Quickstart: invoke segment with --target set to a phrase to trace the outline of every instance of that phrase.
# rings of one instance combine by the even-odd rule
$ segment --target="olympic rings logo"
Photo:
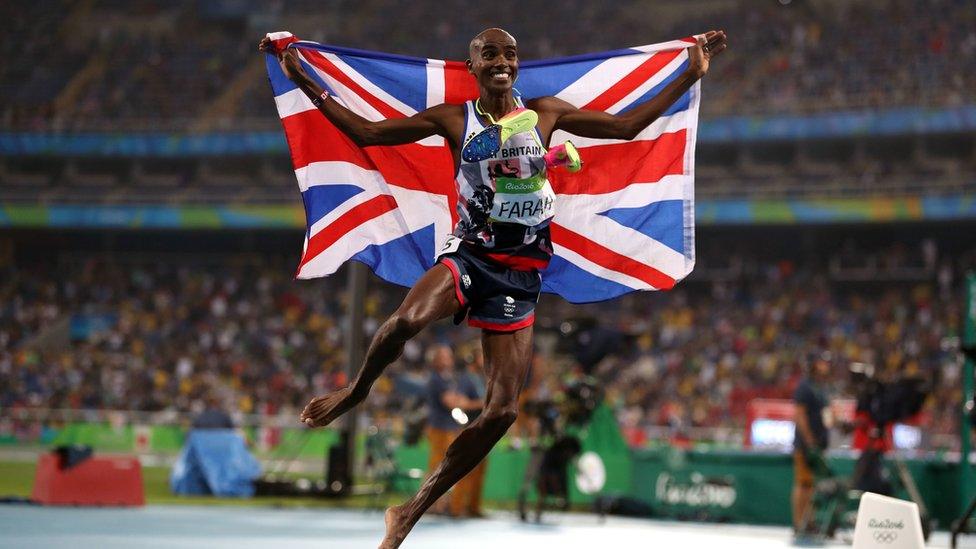
[[[877,530],[873,532],[873,537],[876,542],[880,543],[889,544],[895,541],[898,537],[896,532],[883,530]]]

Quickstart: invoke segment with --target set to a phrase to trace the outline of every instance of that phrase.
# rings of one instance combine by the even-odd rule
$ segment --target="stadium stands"
[[[5,58],[13,61],[0,75],[6,98],[0,116],[4,130],[186,130],[202,127],[225,129],[276,129],[277,122],[264,78],[237,78],[260,73],[256,42],[267,31],[286,27],[302,37],[350,47],[388,51],[425,57],[462,58],[469,38],[489,24],[501,24],[520,38],[525,59],[565,55],[650,43],[715,27],[728,29],[733,45],[725,62],[709,78],[704,116],[811,112],[908,106],[941,107],[970,103],[976,77],[973,70],[957,70],[976,65],[976,8],[965,0],[808,0],[789,3],[710,0],[689,13],[678,0],[648,4],[632,0],[599,6],[577,0],[569,0],[553,11],[550,3],[537,0],[504,0],[487,7],[455,0],[416,4],[392,17],[374,17],[392,10],[385,2],[359,2],[278,2],[256,7],[240,2],[209,3],[190,0],[172,2],[35,2],[26,11],[11,3],[5,20],[16,22],[5,44]],[[468,13],[464,29],[441,23],[428,30],[427,14],[437,10]],[[541,31],[535,24],[543,19],[547,24]]]
[[[179,161],[162,162],[136,145],[112,159],[92,160],[54,140],[35,153],[0,153],[0,201],[9,202],[77,203],[94,200],[100,203],[216,203],[231,197],[238,203],[295,203],[293,179],[255,41],[268,29],[289,28],[301,36],[345,46],[435,57],[462,57],[468,37],[493,21],[509,28],[522,39],[523,58],[566,55],[656,41],[713,27],[727,27],[733,42],[727,57],[705,83],[697,192],[701,199],[884,196],[972,194],[976,189],[976,141],[953,126],[973,117],[950,110],[971,107],[976,65],[976,7],[964,0],[919,1],[809,0],[789,3],[716,0],[705,2],[692,15],[677,1],[657,2],[651,10],[638,1],[599,6],[573,0],[556,12],[541,1],[502,2],[488,14],[485,7],[437,3],[438,9],[461,9],[471,14],[463,29],[444,22],[423,33],[425,8],[406,9],[395,18],[369,16],[390,9],[381,2],[367,10],[360,2],[284,2],[258,7],[232,2],[213,4],[191,0],[168,2],[34,2],[29,9],[6,7],[5,20],[14,21],[4,53],[9,62],[0,69],[0,86],[6,99],[0,107],[0,130],[11,135],[73,136],[81,132],[113,132],[112,140],[123,142],[144,132],[181,134],[203,132],[264,132],[274,150],[248,149],[227,159],[220,153],[178,153]],[[775,138],[776,131],[795,126],[798,135],[821,136],[795,117],[822,112],[837,117],[821,126],[848,128],[830,138]],[[727,127],[748,128],[765,119],[772,124],[749,141],[720,139]],[[918,133],[925,109],[948,109],[934,128]],[[891,120],[866,126],[864,108],[887,114]],[[528,24],[542,12],[549,24],[543,33]],[[894,41],[886,29],[901,29]]]

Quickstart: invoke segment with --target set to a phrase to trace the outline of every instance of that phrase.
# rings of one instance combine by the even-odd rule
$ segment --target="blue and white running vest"
[[[553,254],[549,235],[549,223],[555,212],[555,194],[547,178],[544,156],[547,151],[537,129],[512,136],[493,157],[479,162],[465,162],[462,158],[456,177],[459,196],[457,207],[459,219],[453,234],[494,260],[520,270],[544,268]],[[465,130],[462,143],[485,128],[476,112],[474,101],[465,103],[466,115]],[[517,105],[521,107],[521,101],[516,99]]]

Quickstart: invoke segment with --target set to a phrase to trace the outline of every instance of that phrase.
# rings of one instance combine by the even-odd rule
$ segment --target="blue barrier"
[[[976,105],[941,109],[926,109],[911,107],[878,111],[870,110],[864,111],[832,112],[800,116],[738,117],[721,118],[701,122],[697,139],[702,143],[715,143],[753,141],[772,141],[877,136],[912,135],[965,132],[976,130]]]
[[[297,231],[305,229],[305,213],[297,198],[295,204],[255,206],[178,206],[161,204],[148,206],[94,205],[21,205],[0,203],[0,228],[145,229],[291,229]],[[962,194],[932,197],[881,197],[817,199],[754,200],[744,199],[702,199],[696,201],[696,224],[701,225],[719,224],[872,223],[976,219],[976,197]]]
[[[878,111],[872,110],[796,115],[727,117],[701,121],[697,140],[703,144],[752,141],[789,140],[963,132],[976,130],[976,104],[951,108],[927,109],[911,107]],[[275,153],[284,154],[287,148],[283,133],[276,131],[210,133],[206,134],[150,133],[83,133],[61,134],[18,132],[0,132],[0,156],[36,156],[40,155],[75,156],[185,157],[204,156],[226,156]]]

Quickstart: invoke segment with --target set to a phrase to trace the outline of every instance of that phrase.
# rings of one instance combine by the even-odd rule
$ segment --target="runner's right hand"
[[[283,71],[287,78],[294,81],[298,77],[304,76],[304,70],[300,62],[296,53],[293,49],[276,50],[273,43],[270,38],[266,36],[259,42],[259,51],[276,55]]]

